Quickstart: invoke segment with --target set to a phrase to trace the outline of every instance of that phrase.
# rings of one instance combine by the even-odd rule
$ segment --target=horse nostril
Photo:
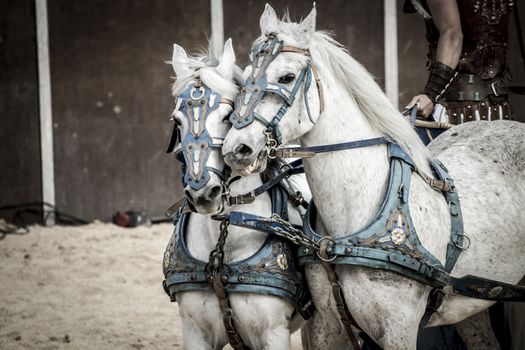
[[[253,153],[252,149],[248,146],[244,144],[240,144],[234,147],[234,154],[236,155],[247,156],[251,155]]]
[[[222,191],[222,190],[221,186],[217,186],[219,185],[212,187],[208,192],[208,198],[211,200],[213,200],[217,198],[221,195]]]

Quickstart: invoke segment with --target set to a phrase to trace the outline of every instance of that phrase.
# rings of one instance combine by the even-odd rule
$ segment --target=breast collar
[[[277,296],[286,300],[307,320],[313,311],[313,307],[305,280],[303,271],[298,266],[295,259],[296,247],[269,233],[266,240],[253,255],[245,259],[225,264],[229,272],[222,278],[226,279],[228,292],[241,293],[252,293]],[[191,255],[185,241],[185,230],[191,213],[182,213],[176,224],[175,231],[165,252],[164,259],[165,289],[172,301],[176,301],[176,294],[185,291],[212,291],[213,287],[209,285],[210,273],[206,262],[197,259]],[[273,186],[268,190],[272,203],[272,212],[287,216],[287,192],[280,186]],[[238,216],[246,213],[236,212],[232,215]]]
[[[210,179],[210,172],[216,173],[223,182],[227,179],[230,172],[229,168],[225,166],[222,170],[206,165],[207,160],[213,148],[220,151],[224,139],[212,137],[206,127],[206,122],[209,115],[218,108],[221,103],[233,105],[232,101],[213,92],[210,88],[203,84],[197,73],[193,82],[185,89],[183,93],[176,97],[176,110],[180,111],[185,117],[187,121],[189,130],[184,139],[185,140],[181,140],[180,130],[176,122],[175,123],[167,153],[174,153],[177,159],[183,163],[183,186],[189,184],[193,189],[198,190],[204,186]]]
[[[343,264],[365,266],[385,269],[401,273],[431,285],[436,283],[433,273],[437,270],[450,272],[454,266],[462,250],[467,248],[470,243],[463,232],[463,224],[458,195],[455,190],[444,193],[450,209],[451,221],[451,237],[447,247],[445,266],[422,246],[412,221],[408,205],[410,182],[414,163],[410,156],[397,144],[389,143],[390,170],[387,191],[380,209],[370,224],[356,232],[350,233],[342,237],[334,238],[319,235],[313,228],[317,210],[312,200],[304,219],[303,229],[305,235],[317,241],[330,240],[331,264]],[[319,263],[319,257],[309,248],[299,247],[299,260],[301,264]],[[434,160],[431,165],[438,178],[453,183],[445,167],[440,161]]]
[[[309,63],[302,69],[291,90],[286,85],[278,83],[268,83],[267,78],[266,71],[271,62],[282,52],[288,52],[297,53],[310,56],[309,50],[285,45],[275,34],[268,34],[266,40],[254,46],[251,51],[250,58],[252,70],[235,102],[235,109],[230,118],[231,123],[235,128],[240,129],[249,125],[255,120],[263,124],[266,128],[265,134],[271,147],[275,147],[281,144],[281,133],[278,126],[285,113],[294,101],[297,93],[304,81],[303,91],[306,93],[311,83],[312,75],[314,76],[319,93],[320,103],[320,110],[323,111],[323,94],[319,76],[315,66]],[[281,97],[284,101],[279,110],[275,115],[270,122],[254,110],[256,106],[266,93],[270,93]],[[305,98],[306,109],[311,122],[315,124],[311,116],[307,98]]]

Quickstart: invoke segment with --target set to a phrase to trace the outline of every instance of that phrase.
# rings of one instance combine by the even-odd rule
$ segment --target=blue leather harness
[[[299,263],[303,265],[325,262],[332,264],[363,266],[393,271],[435,287],[437,291],[448,286],[452,292],[469,297],[497,301],[525,301],[525,287],[469,275],[457,278],[450,274],[462,251],[470,246],[470,239],[463,232],[463,222],[458,194],[445,166],[439,160],[432,160],[430,165],[437,179],[428,177],[418,171],[409,155],[400,146],[385,138],[377,138],[320,146],[279,148],[275,150],[276,157],[290,157],[306,153],[308,157],[320,153],[370,146],[376,144],[389,144],[390,169],[388,189],[380,209],[372,223],[359,231],[337,238],[318,235],[313,228],[316,212],[314,201],[311,201],[305,216],[302,235],[313,244],[301,246],[299,250]],[[451,217],[451,237],[449,241],[444,265],[423,247],[412,224],[408,204],[410,180],[413,172],[417,172],[434,189],[442,191],[448,203]],[[319,252],[322,241],[328,242],[327,249],[328,257],[321,261]],[[265,226],[275,225],[276,221],[260,219],[257,225],[261,229]],[[287,226],[290,236],[298,234]]]
[[[331,264],[357,265],[394,271],[433,286],[442,286],[448,284],[448,279],[443,271],[450,272],[458,258],[463,247],[464,239],[463,224],[457,191],[450,191],[445,193],[446,198],[449,205],[451,218],[451,238],[447,248],[446,261],[444,265],[423,247],[417,235],[411,218],[408,204],[410,183],[412,172],[415,166],[409,155],[397,144],[389,143],[390,172],[387,191],[379,212],[368,226],[356,232],[337,238],[329,238],[330,243],[329,247],[330,259]],[[316,233],[313,228],[313,223],[316,216],[316,207],[312,200],[307,211],[303,228],[306,236],[317,241],[328,239]],[[303,247],[299,248],[299,260],[301,265],[319,263],[319,257],[310,248]],[[431,164],[438,178],[452,182],[443,164],[435,159]]]
[[[203,187],[210,180],[210,171],[219,176],[224,181],[230,175],[228,166],[221,170],[206,165],[209,155],[214,148],[220,150],[224,139],[211,137],[206,127],[206,120],[211,113],[218,108],[220,103],[229,103],[219,95],[215,93],[208,87],[201,82],[197,75],[194,82],[189,85],[183,93],[176,98],[176,110],[178,110],[185,116],[189,129],[183,141],[181,139],[179,126],[175,123],[167,153],[175,153],[176,157],[183,165],[183,186],[188,184],[193,188],[197,190]]]
[[[252,293],[275,296],[284,299],[289,303],[307,320],[313,311],[313,305],[310,300],[309,292],[305,282],[303,270],[298,267],[296,259],[296,246],[266,231],[270,234],[255,254],[243,260],[225,264],[224,274],[222,278],[226,286],[225,290],[229,293]],[[190,213],[184,213],[176,223],[176,228],[164,255],[165,288],[172,301],[176,300],[176,294],[185,291],[213,291],[210,281],[212,276],[208,263],[197,259],[191,255],[187,247],[185,239],[186,227]],[[272,200],[272,212],[287,217],[287,194],[281,186],[275,186],[268,190]]]

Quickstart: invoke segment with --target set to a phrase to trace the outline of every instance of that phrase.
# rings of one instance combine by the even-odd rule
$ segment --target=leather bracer
[[[455,70],[444,64],[440,62],[436,61],[431,65],[429,78],[425,87],[423,91],[423,94],[427,95],[432,101],[435,105],[446,91],[457,74]]]

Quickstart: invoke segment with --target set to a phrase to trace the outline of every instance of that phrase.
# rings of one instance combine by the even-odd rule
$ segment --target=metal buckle
[[[238,205],[248,204],[253,203],[256,197],[254,192],[252,191],[246,196],[247,195],[230,196],[226,197],[227,199],[227,203],[229,206]]]
[[[329,259],[326,259],[320,256],[319,251],[318,249],[316,252],[317,257],[321,260],[325,262],[330,262],[336,259],[337,257],[337,255],[333,255],[333,257]],[[330,242],[334,245],[335,245],[335,241],[331,238],[327,236],[323,237],[316,243],[320,246],[322,241],[326,240]],[[332,253],[328,251],[328,249],[327,248],[327,253]],[[330,248],[331,250],[331,247]]]
[[[465,250],[469,248],[471,244],[471,240],[470,239],[467,235],[458,233],[457,235],[459,239],[459,237],[462,237],[467,240],[462,242],[464,243],[460,246],[457,241],[457,239],[454,241],[453,242],[454,246],[459,249],[461,250]]]
[[[269,159],[273,159],[277,158],[274,155],[276,149],[278,145],[276,140],[272,137],[272,131],[268,130],[265,130],[264,133],[266,140],[267,155]]]
[[[270,153],[270,157],[271,159],[280,158],[312,158],[316,156],[315,152],[309,151],[301,151],[288,148],[281,148],[283,149],[276,148],[272,148]]]

